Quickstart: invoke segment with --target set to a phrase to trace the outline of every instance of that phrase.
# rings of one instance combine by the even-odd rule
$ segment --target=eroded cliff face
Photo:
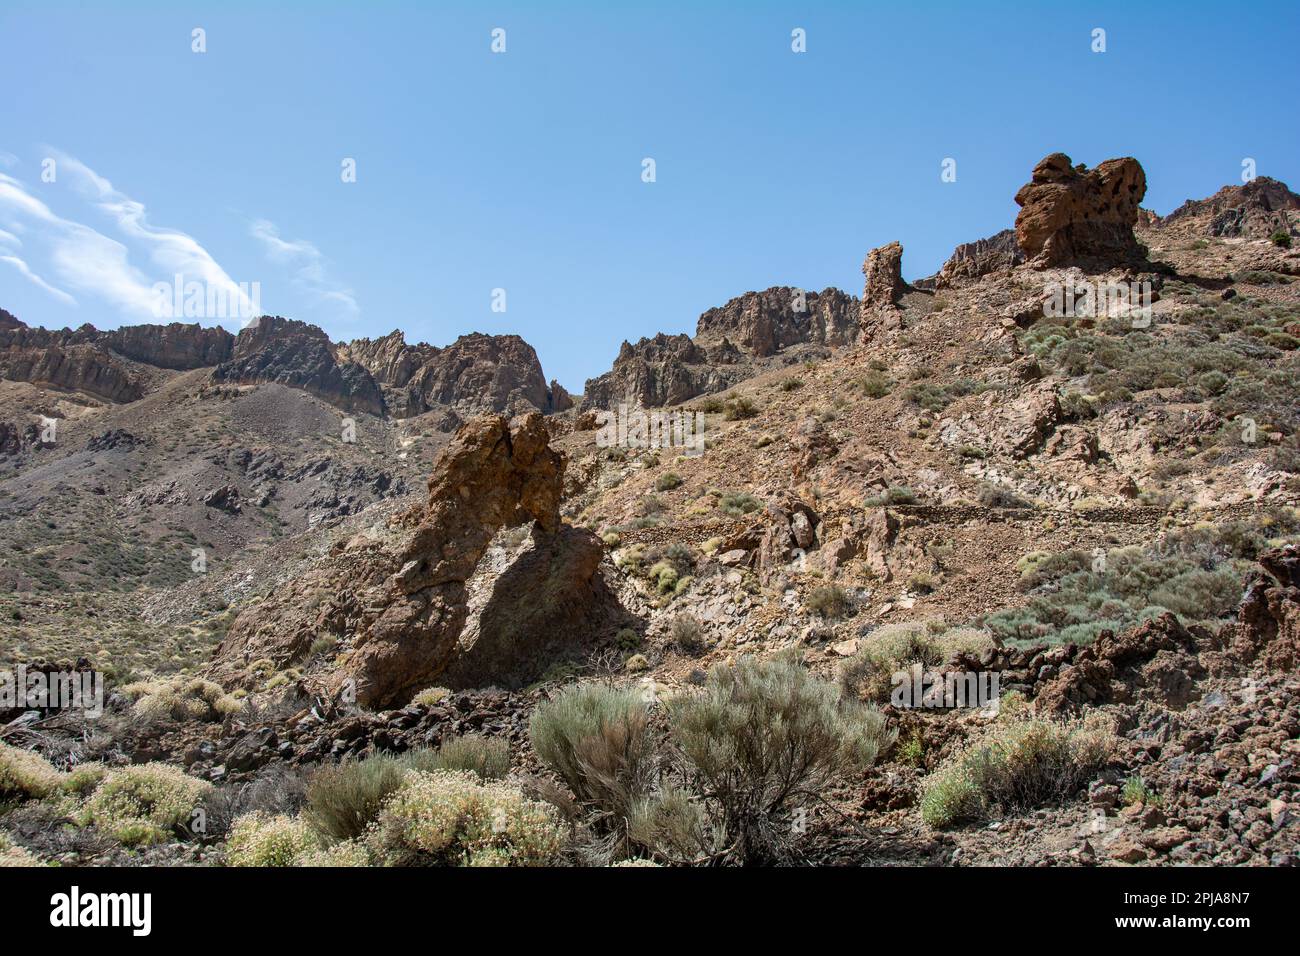
[[[229,356],[235,338],[223,329],[181,324],[131,326],[103,333],[88,324],[75,329],[50,330],[30,327],[6,311],[0,309],[0,378],[69,390],[114,403],[134,402],[148,392],[152,378],[134,363],[172,370],[184,370],[213,365]]]
[[[1212,237],[1266,239],[1280,231],[1294,237],[1300,234],[1300,196],[1290,190],[1285,183],[1266,177],[1259,177],[1241,185],[1225,186],[1212,196],[1201,200],[1189,200],[1154,225],[1161,230],[1188,224],[1199,234]]]
[[[470,414],[488,412],[519,414],[532,410],[544,412],[563,411],[573,403],[564,390],[554,383],[549,388],[534,348],[517,335],[488,335],[477,333],[462,336],[444,349],[423,343],[408,345],[402,332],[396,330],[385,337],[352,341],[341,352],[366,368],[384,390],[391,413],[400,416],[418,415],[439,406],[448,406]]]
[[[634,343],[624,342],[610,372],[586,382],[582,407],[607,410],[623,404],[651,407],[680,404],[700,395],[723,390],[759,372],[784,351],[799,345],[848,346],[859,340],[858,301],[838,289],[827,289],[820,293],[789,287],[775,287],[759,292],[748,292],[700,315],[695,336],[658,334]]]
[[[245,384],[272,382],[302,389],[346,411],[359,411],[379,416],[384,414],[384,402],[379,387],[369,372],[360,364],[339,359],[336,348],[322,330],[309,324],[276,316],[262,316],[240,332],[235,341],[231,358],[214,369],[212,376],[214,382]]]

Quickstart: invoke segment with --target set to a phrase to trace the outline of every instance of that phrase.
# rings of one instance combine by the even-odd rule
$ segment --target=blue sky
[[[0,3],[0,305],[31,324],[110,327],[152,320],[140,292],[182,270],[189,280],[260,283],[262,310],[314,322],[339,340],[403,329],[409,340],[445,345],[464,332],[519,333],[537,348],[546,373],[573,390],[609,367],[622,340],[693,329],[699,313],[745,291],[780,284],[861,292],[861,262],[871,246],[901,240],[906,277],[932,274],[955,245],[1012,224],[1015,192],[1040,157],[1058,149],[1085,163],[1133,154],[1148,170],[1147,206],[1161,213],[1240,179],[1242,159],[1300,189],[1296,3],[830,3],[241,3]],[[791,52],[792,29],[806,30],[807,53]],[[206,30],[207,53],[191,52],[193,28]],[[505,29],[506,53],[491,53],[492,29]],[[341,162],[356,159],[356,183],[341,182]],[[956,182],[940,181],[943,159],[956,159]],[[656,182],[642,182],[642,159],[655,159]],[[1106,52],[1091,52],[1095,27],[1106,30]],[[506,312],[491,310],[496,288],[506,289]],[[55,182],[42,182],[44,159],[55,159]]]

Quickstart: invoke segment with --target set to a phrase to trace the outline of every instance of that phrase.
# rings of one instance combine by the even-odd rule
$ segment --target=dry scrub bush
[[[543,865],[557,857],[565,835],[551,807],[526,798],[517,790],[499,782],[484,783],[473,773],[458,771],[407,771],[402,784],[385,804],[374,826],[368,831],[366,841],[378,860],[389,865],[468,865],[472,866]]]
[[[93,824],[109,833],[120,842],[129,845],[157,843],[165,840],[190,823],[192,814],[211,789],[210,784],[187,775],[179,768],[155,762],[110,770],[79,811],[76,818],[79,825]]]
[[[296,865],[301,867],[332,868],[368,867],[372,863],[369,848],[361,841],[351,840],[340,842],[326,848],[312,850],[298,857]]]
[[[568,687],[551,700],[538,705],[530,721],[530,739],[537,756],[567,784],[580,803],[596,812],[593,827],[601,833],[624,833],[633,802],[649,790],[655,767],[653,745],[647,733],[647,707],[638,693],[597,684]]]
[[[451,692],[448,688],[435,686],[424,689],[413,696],[412,703],[423,707],[430,707],[440,702],[450,696]]]
[[[86,762],[71,768],[61,782],[61,786],[64,792],[81,796],[86,796],[98,787],[108,773],[108,768],[100,762]]]
[[[894,743],[896,732],[887,729],[885,719],[876,709],[842,697],[837,686],[816,679],[793,658],[782,656],[766,661],[743,656],[733,668],[714,667],[702,691],[674,698],[668,704],[672,739],[689,766],[686,773],[696,792],[717,810],[713,821],[727,843],[720,855],[746,862],[768,862],[786,857],[788,848],[789,814],[800,800],[815,799],[832,780],[866,769]]]
[[[978,658],[996,645],[992,637],[987,631],[965,627],[949,628],[940,621],[898,623],[881,626],[862,639],[858,650],[841,670],[841,684],[849,695],[881,703],[889,700],[895,674],[919,665],[922,671],[931,671],[952,663],[961,655]]]
[[[19,748],[0,742],[0,801],[39,799],[48,795],[60,786],[64,777],[57,769],[37,753]]]
[[[936,828],[985,819],[994,808],[1024,809],[1068,797],[1109,762],[1117,743],[1113,727],[1106,716],[1094,712],[1079,720],[1067,722],[1022,718],[998,722],[939,767],[929,778],[921,802],[922,817],[928,826]]]
[[[244,704],[232,695],[227,695],[221,685],[199,678],[176,678],[168,681],[145,681],[128,684],[121,688],[123,693],[134,700],[134,713],[145,719],[199,720],[206,721],[220,720],[226,716],[239,712]]]
[[[29,851],[22,847],[14,845],[4,833],[0,831],[0,868],[35,867],[44,865],[41,860]]]
[[[284,815],[269,815],[257,810],[236,820],[231,829],[226,848],[228,865],[236,867],[288,867],[297,865],[310,854],[321,851],[319,837],[305,821]]]
[[[345,760],[338,764],[321,768],[314,773],[307,787],[304,818],[321,835],[338,841],[361,837],[378,815],[383,804],[401,785],[406,771],[413,769],[425,771],[453,770],[474,772],[485,780],[503,777],[509,768],[509,745],[501,739],[467,736],[447,739],[437,750],[414,750],[401,755],[379,754],[360,760]]]

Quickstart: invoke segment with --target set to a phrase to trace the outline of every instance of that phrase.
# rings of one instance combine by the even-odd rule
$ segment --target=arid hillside
[[[453,863],[1035,865],[1297,862],[1300,731],[1300,196],[1263,177],[1158,216],[1142,207],[1147,174],[1133,157],[1085,168],[1055,153],[1033,167],[1006,231],[961,245],[936,275],[906,281],[906,252],[898,242],[866,251],[862,295],[775,285],[702,312],[695,333],[630,341],[579,397],[546,380],[533,348],[517,336],[465,335],[450,346],[408,345],[401,333],[343,344],[304,322],[264,316],[237,335],[185,325],[51,331],[0,314],[0,666],[104,672],[107,712],[93,720],[65,708],[0,708],[0,854],[25,863],[400,865]],[[922,694],[932,675],[955,675],[979,700]],[[455,805],[463,817],[434,834],[429,809]]]

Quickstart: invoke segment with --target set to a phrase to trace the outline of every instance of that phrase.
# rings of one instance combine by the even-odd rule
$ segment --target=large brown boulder
[[[1098,269],[1145,262],[1145,253],[1132,233],[1146,189],[1145,174],[1138,160],[1128,157],[1104,161],[1092,170],[1074,166],[1067,155],[1055,152],[1041,160],[1033,171],[1031,182],[1019,189],[1014,199],[1021,208],[1016,220],[1016,241],[1026,257],[1039,267],[1077,264]]]
[[[406,531],[390,545],[364,535],[340,548],[318,567],[238,616],[218,651],[214,671],[219,678],[239,683],[251,662],[267,658],[280,667],[302,659],[315,638],[329,633],[339,638],[345,664],[328,676],[333,690],[352,686],[359,704],[373,707],[393,703],[431,682],[458,657],[460,635],[469,614],[466,585],[497,530],[532,523],[542,546],[560,530],[559,505],[563,482],[564,458],[549,447],[544,418],[536,411],[512,423],[499,416],[476,418],[463,426],[435,462],[426,505],[405,517]],[[589,559],[570,562],[575,574],[591,576],[596,568]],[[571,596],[590,592],[578,583],[566,591]]]

